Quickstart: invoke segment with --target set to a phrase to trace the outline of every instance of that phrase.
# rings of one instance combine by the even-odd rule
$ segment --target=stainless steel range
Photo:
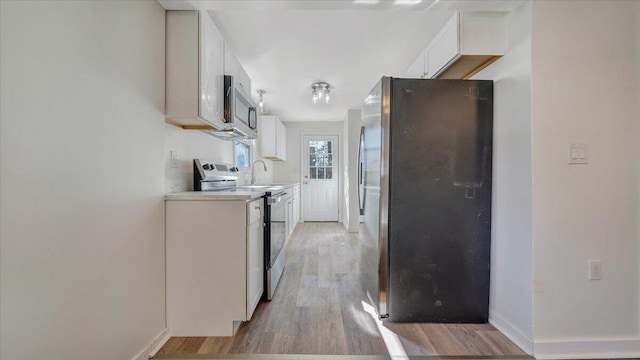
[[[237,184],[237,178],[238,168],[232,165],[217,162],[198,159],[193,159],[193,170],[194,174],[193,185],[194,191],[209,191],[232,190],[236,188]]]
[[[238,168],[233,165],[199,159],[194,159],[193,163],[194,173],[194,191],[259,191],[265,193],[264,198],[265,211],[264,220],[264,275],[264,289],[263,299],[271,300],[285,268],[285,254],[284,247],[286,236],[285,231],[286,201],[291,195],[285,191],[285,187],[274,185],[249,185],[237,186]]]

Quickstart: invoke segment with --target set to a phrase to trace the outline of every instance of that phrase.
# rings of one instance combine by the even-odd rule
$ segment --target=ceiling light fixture
[[[312,93],[312,101],[315,105],[321,102],[328,104],[330,100],[330,84],[325,82],[316,82],[311,85]]]
[[[257,92],[259,95],[259,99],[257,107],[260,114],[264,114],[267,113],[268,110],[265,102],[263,96],[265,94],[265,90],[259,89],[258,88]]]

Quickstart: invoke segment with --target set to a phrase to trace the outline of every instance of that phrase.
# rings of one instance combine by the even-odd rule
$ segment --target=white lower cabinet
[[[300,211],[300,185],[296,185],[293,189],[293,199],[292,201],[293,205],[292,214],[294,227],[294,229],[296,224],[300,221],[301,216]]]
[[[167,200],[165,209],[166,219],[166,301],[167,325],[171,330],[172,336],[233,336],[241,322],[250,320],[263,292],[263,198],[249,202],[242,200]]]
[[[247,257],[247,322],[251,317],[257,306],[263,293],[264,287],[264,224],[262,210],[262,200],[249,203],[247,209],[249,216],[248,216],[250,223],[247,227],[247,242],[248,246]]]

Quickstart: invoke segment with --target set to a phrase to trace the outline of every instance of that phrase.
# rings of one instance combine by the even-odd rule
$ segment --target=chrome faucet
[[[255,164],[259,162],[263,164],[264,170],[265,171],[267,171],[267,168],[265,162],[262,160],[256,160],[252,165],[252,170],[251,183],[252,185],[255,184],[256,177],[255,175],[255,171],[256,167]]]

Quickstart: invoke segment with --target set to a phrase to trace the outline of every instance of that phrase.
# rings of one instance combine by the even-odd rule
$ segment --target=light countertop
[[[217,191],[191,191],[165,194],[165,200],[178,201],[193,200],[191,201],[205,200],[240,201],[251,201],[259,198],[265,196],[265,189],[244,189],[240,185],[238,190]],[[299,185],[299,183],[279,183],[277,184],[263,184],[273,187],[278,187],[285,189]]]
[[[228,191],[193,191],[165,194],[165,200],[212,200],[235,201],[248,201],[257,199],[265,195],[265,191],[232,190]]]

